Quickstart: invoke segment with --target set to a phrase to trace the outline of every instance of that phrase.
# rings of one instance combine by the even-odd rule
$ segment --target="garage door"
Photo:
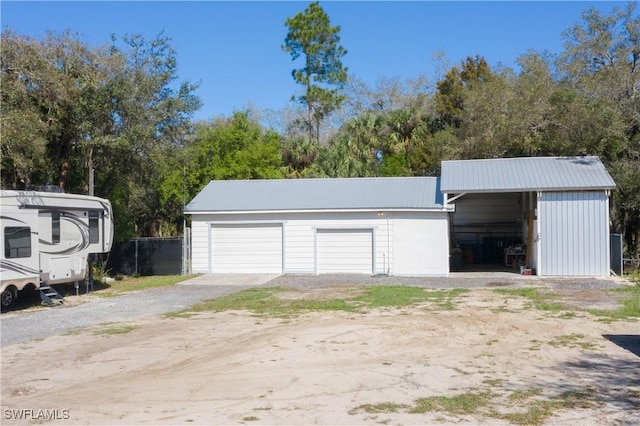
[[[371,274],[373,270],[373,231],[370,229],[354,229],[344,230],[317,230],[317,267],[318,273],[362,273]]]
[[[282,224],[262,224],[250,225],[244,224],[242,225],[212,225],[212,272],[217,273],[282,273],[282,246]]]

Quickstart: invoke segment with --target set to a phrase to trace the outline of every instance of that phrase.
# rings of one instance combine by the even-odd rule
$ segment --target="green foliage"
[[[174,218],[181,219],[183,200],[188,202],[212,180],[241,179],[272,179],[284,177],[284,169],[281,156],[281,145],[279,135],[273,131],[264,131],[256,121],[250,119],[246,112],[237,112],[231,118],[218,120],[212,123],[205,123],[200,125],[194,137],[188,142],[179,155],[167,159],[161,169],[162,177],[159,184],[160,201],[165,207],[172,206]]]
[[[320,142],[319,128],[322,121],[342,104],[344,97],[338,92],[347,80],[347,68],[342,65],[341,58],[348,52],[340,45],[339,26],[331,26],[329,18],[318,2],[312,2],[304,11],[285,21],[288,32],[282,49],[291,55],[293,62],[302,56],[303,60],[302,68],[292,70],[292,76],[296,82],[304,87],[305,93],[296,100],[307,107],[307,125],[310,139]]]
[[[60,34],[49,33],[40,40],[23,37],[8,29],[3,32],[1,77],[3,110],[2,125],[2,187],[20,189],[31,184],[54,184],[63,186],[66,192],[89,194],[89,170],[95,169],[95,194],[109,199],[114,206],[116,242],[132,235],[158,235],[163,212],[158,199],[158,183],[157,164],[163,162],[168,149],[179,146],[190,130],[189,116],[201,105],[193,93],[196,87],[185,81],[174,90],[177,69],[176,56],[169,39],[161,34],[150,41],[138,35],[126,36],[119,42],[114,36],[111,46],[91,47],[68,32]]]
[[[309,172],[319,154],[320,146],[317,142],[308,138],[301,136],[283,140],[282,147],[282,157],[285,167],[287,167],[287,177],[294,178],[298,178],[305,177]]]

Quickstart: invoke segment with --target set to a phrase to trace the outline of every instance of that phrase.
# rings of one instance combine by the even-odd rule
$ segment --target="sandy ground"
[[[515,421],[494,413],[526,413],[545,401],[557,401],[562,394],[576,396],[573,408],[554,408],[546,424],[640,424],[640,324],[636,321],[603,322],[585,312],[542,312],[528,306],[526,299],[502,296],[490,289],[478,289],[459,296],[452,311],[427,303],[409,308],[371,311],[362,315],[336,312],[309,313],[290,319],[262,318],[243,311],[200,314],[186,318],[155,318],[136,322],[107,324],[74,333],[2,348],[2,424],[334,424],[509,424]],[[445,409],[414,413],[418,398],[464,395],[489,395],[486,403],[471,413]],[[295,291],[284,297],[323,297],[347,290],[331,289]],[[573,302],[580,298],[570,293]]]

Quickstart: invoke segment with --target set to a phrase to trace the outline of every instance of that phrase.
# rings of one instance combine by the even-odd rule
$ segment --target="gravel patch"
[[[143,291],[130,292],[117,296],[104,298],[92,296],[88,297],[86,303],[71,305],[61,305],[54,308],[4,313],[1,318],[1,343],[3,347],[32,340],[38,340],[54,335],[62,334],[76,329],[94,326],[108,322],[129,321],[141,319],[145,317],[163,314],[184,309],[202,301],[216,298],[240,291],[253,286],[224,286],[176,285],[176,286],[156,288]]]
[[[448,289],[457,288],[475,288],[508,287],[517,288],[534,286],[542,287],[576,289],[605,290],[619,288],[624,285],[622,280],[589,278],[551,278],[527,277],[514,274],[501,275],[497,274],[488,274],[468,276],[457,275],[448,277],[407,277],[385,276],[367,276],[356,274],[324,274],[319,276],[309,275],[283,275],[268,282],[263,286],[278,286],[302,289],[309,289],[334,286],[381,285],[400,285],[430,288]]]
[[[90,327],[109,322],[131,321],[184,309],[202,301],[216,298],[258,286],[256,285],[177,285],[173,286],[128,293],[113,297],[101,298],[87,295],[85,303],[65,305],[50,309],[20,311],[5,313],[1,315],[1,341],[2,347],[65,333],[79,328]],[[532,286],[572,290],[606,290],[623,287],[625,280],[615,279],[575,278],[553,278],[525,277],[513,274],[503,275],[496,274],[470,275],[453,274],[448,278],[421,277],[367,276],[356,274],[325,274],[320,276],[306,275],[282,275],[261,285],[265,287],[278,286],[297,289],[313,289],[327,287],[344,287],[364,285],[400,285],[441,289],[464,288],[516,288]]]

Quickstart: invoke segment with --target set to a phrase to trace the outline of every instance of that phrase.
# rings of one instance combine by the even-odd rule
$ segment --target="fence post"
[[[135,242],[135,273],[134,271],[135,276],[138,276],[138,240],[136,237]]]

